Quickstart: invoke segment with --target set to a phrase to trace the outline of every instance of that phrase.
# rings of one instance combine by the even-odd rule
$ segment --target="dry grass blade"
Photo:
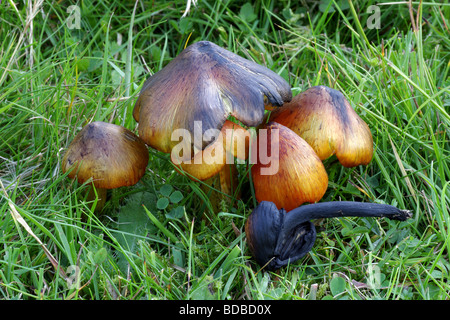
[[[15,207],[15,205],[8,195],[1,180],[0,179],[0,184],[10,208],[10,212],[14,220],[20,224],[24,228],[39,244],[41,246],[50,262],[57,271],[59,269],[60,274],[66,281],[68,278],[64,271],[60,266],[58,262],[38,237],[34,233],[30,227],[24,219],[20,214]]]
[[[191,6],[191,4],[192,2],[195,7],[197,0],[187,0],[185,11],[181,18],[184,18],[189,13]]]
[[[24,28],[20,35],[19,40],[18,38],[17,44],[12,57],[18,57],[17,53],[21,46],[25,38],[27,32],[31,27],[31,31],[29,34],[29,41],[32,42],[32,31],[33,25],[32,27],[33,20],[41,8],[43,4],[44,0],[40,0],[35,2],[33,6],[30,5],[27,9],[28,13],[25,23]],[[0,78],[0,87],[3,82],[8,72],[3,72]],[[17,60],[14,59],[10,59],[7,65],[6,70],[10,70],[10,66]],[[33,51],[31,42],[30,45],[30,56],[32,55]],[[17,10],[15,6],[13,7]],[[31,62],[30,66],[33,64]],[[29,61],[32,62],[32,60]]]
[[[396,148],[391,138],[389,138],[392,148],[395,158],[398,164],[402,175],[405,179],[406,184],[412,195],[415,200],[417,201],[417,199],[415,191],[413,187],[412,186],[410,179],[409,179],[403,164],[400,158]]]

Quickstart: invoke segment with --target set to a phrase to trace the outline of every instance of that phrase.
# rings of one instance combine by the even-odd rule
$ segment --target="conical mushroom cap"
[[[173,147],[180,143],[187,143],[193,151],[190,158],[199,150],[205,149],[211,142],[200,139],[208,129],[221,129],[230,114],[247,126],[256,126],[263,120],[265,103],[269,103],[275,106],[280,106],[285,102],[291,100],[292,94],[289,84],[281,77],[267,68],[245,59],[208,41],[201,41],[189,46],[166,66],[147,80],[144,84],[133,111],[133,116],[139,123],[139,136],[151,147],[166,153],[170,153]],[[191,140],[175,141],[171,138],[173,132],[178,129],[187,130],[191,136]]]
[[[262,129],[259,130],[257,145],[252,147],[252,158],[255,159],[257,151],[258,155],[258,160],[251,163],[257,162],[251,167],[252,179],[254,184],[255,196],[258,201],[269,201],[274,202],[278,209],[284,208],[287,212],[306,202],[313,203],[319,201],[323,196],[328,186],[328,176],[322,162],[308,143],[290,129],[276,122],[271,122]],[[267,160],[260,155],[267,155]],[[266,134],[264,133],[264,129],[267,129]],[[263,151],[267,149],[267,153]]]
[[[68,175],[72,179],[76,177],[81,184],[91,178],[93,179],[93,183],[97,188],[110,189],[136,184],[144,174],[149,158],[148,150],[144,142],[132,132],[120,126],[103,122],[92,122],[84,127],[77,135],[69,146],[62,162],[62,168],[63,172],[70,171]]]
[[[281,107],[271,112],[270,121],[275,121],[289,128],[295,132],[311,145],[320,158],[323,160],[334,154],[344,167],[353,167],[359,165],[366,165],[371,161],[373,153],[373,140],[372,135],[368,126],[357,114],[350,105],[341,92],[324,86],[317,86],[308,89],[293,98],[291,102],[286,103]]]

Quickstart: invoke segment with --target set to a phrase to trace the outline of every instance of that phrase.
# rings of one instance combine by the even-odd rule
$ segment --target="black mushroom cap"
[[[403,221],[411,217],[411,212],[407,210],[401,210],[393,206],[385,204],[340,201],[326,202],[304,205],[287,212],[283,209],[278,210],[273,202],[262,201],[252,212],[248,218],[245,227],[248,245],[253,256],[258,264],[268,270],[275,270],[294,262],[306,255],[311,250],[316,238],[316,230],[311,220],[322,218],[332,218],[348,216],[361,217],[383,217]]]
[[[179,144],[179,140],[173,141],[171,136],[175,129],[187,129],[192,137],[187,143],[195,143],[196,150],[204,150],[212,141],[204,141],[193,138],[195,125],[197,132],[202,135],[209,129],[215,129],[220,130],[229,116],[233,116],[247,126],[256,126],[262,122],[266,103],[279,106],[292,99],[292,93],[289,84],[280,76],[266,67],[243,58],[213,43],[206,41],[200,41],[189,46],[162,69],[149,78],[144,84],[133,111],[133,116],[139,123],[139,136],[150,146],[160,151],[169,153],[175,145]]]

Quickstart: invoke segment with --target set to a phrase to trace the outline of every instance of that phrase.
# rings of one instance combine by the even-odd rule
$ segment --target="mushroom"
[[[328,186],[328,175],[322,162],[312,148],[303,139],[290,129],[276,122],[271,122],[259,130],[257,139],[257,143],[252,145],[252,166],[251,171],[255,192],[255,196],[258,201],[269,201],[274,202],[279,209],[283,208],[289,211],[299,206],[305,202],[313,203],[319,201],[325,193]],[[267,152],[263,153],[266,148]]]
[[[224,125],[213,143],[209,145],[203,150],[196,153],[192,159],[187,160],[183,160],[172,152],[172,162],[175,164],[178,171],[186,175],[193,180],[197,179],[206,182],[210,185],[218,184],[217,188],[222,194],[231,195],[237,186],[237,169],[235,165],[235,159],[244,160],[248,159],[250,141],[251,137],[250,132],[241,126],[227,119]],[[221,196],[217,196],[215,201],[211,201],[216,208],[218,207],[217,202],[224,198]]]
[[[102,122],[92,122],[82,128],[70,144],[63,158],[62,165],[63,172],[68,172],[68,176],[73,179],[76,177],[79,183],[83,183],[91,179],[98,193],[99,203],[96,208],[100,211],[106,198],[106,190],[117,188],[123,186],[130,186],[136,184],[144,174],[149,158],[148,150],[144,142],[132,132],[118,125]],[[95,195],[92,191],[88,197]]]
[[[231,115],[248,127],[254,127],[261,123],[264,117],[265,105],[281,106],[285,102],[291,100],[292,94],[290,86],[282,77],[265,67],[243,58],[208,41],[200,41],[189,46],[162,69],[153,75],[144,83],[133,111],[133,116],[139,124],[139,136],[150,146],[155,149],[169,154],[175,146],[181,143],[184,150],[191,150],[183,154],[183,160],[191,159],[198,151],[203,150],[214,141],[205,141],[202,136],[210,129],[221,130],[226,120]],[[180,142],[173,140],[172,135],[176,129],[187,130],[193,139],[184,139]]]
[[[299,135],[312,146],[315,151],[322,160],[326,159],[334,154],[343,166],[348,167],[353,167],[359,165],[366,165],[371,161],[373,153],[373,142],[372,135],[368,126],[357,114],[340,91],[323,86],[312,87],[296,96],[289,102],[271,112],[270,117],[270,121],[275,121],[291,129]]]
[[[262,201],[252,212],[247,219],[245,226],[247,241],[252,255],[258,264],[268,270],[274,270],[293,263],[307,254],[313,246],[316,238],[315,226],[310,220],[323,218],[348,217],[383,217],[394,220],[404,221],[412,216],[411,212],[407,210],[401,210],[393,206],[385,204],[342,201],[331,201],[304,205],[287,212],[283,209],[279,210],[273,202]]]

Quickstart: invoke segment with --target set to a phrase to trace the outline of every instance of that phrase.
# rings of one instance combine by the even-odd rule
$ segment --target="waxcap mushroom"
[[[139,135],[150,147],[169,154],[173,147],[179,143],[187,143],[193,152],[185,156],[190,159],[199,150],[203,150],[212,142],[197,138],[198,135],[202,136],[209,129],[221,129],[228,117],[232,115],[246,126],[254,127],[261,123],[264,117],[265,105],[281,106],[284,102],[292,100],[292,93],[289,84],[279,75],[263,66],[243,58],[213,43],[206,41],[200,41],[189,46],[162,69],[153,75],[144,83],[133,111],[134,118],[139,124]],[[182,142],[172,140],[172,133],[178,129],[184,129],[190,132],[193,138]]]
[[[335,153],[337,158],[344,167],[353,167],[359,165],[366,165],[371,161],[373,154],[373,139],[368,125],[360,118],[340,91],[324,86],[316,86],[310,88],[296,96],[289,102],[271,112],[270,117],[270,121],[275,121],[289,128],[295,132],[311,145],[322,161]]]
[[[92,182],[95,187],[102,189],[111,189],[123,186],[130,186],[135,184],[143,177],[149,158],[148,149],[143,141],[133,133],[125,128],[117,125],[103,122],[92,122],[83,127],[70,144],[64,156],[62,163],[62,168],[63,172],[71,171],[67,174],[71,179],[76,178],[81,184],[92,178]]]
[[[322,198],[326,191],[328,186],[328,175],[322,162],[308,143],[290,129],[276,122],[270,122],[266,126],[259,130],[257,143],[252,145],[252,159],[258,158],[256,161],[251,159],[253,164],[251,171],[255,192],[255,196],[258,201],[269,201],[274,202],[279,209],[283,208],[287,210],[291,210],[306,202],[313,203],[318,201]],[[261,149],[267,149],[267,155],[270,155],[270,161],[261,160]],[[264,129],[268,131],[260,131]]]
[[[273,202],[262,201],[250,214],[245,225],[246,236],[250,251],[258,264],[268,270],[274,270],[293,263],[307,254],[313,246],[316,238],[316,232],[315,227],[311,220],[327,218],[352,217],[367,217],[374,218],[381,217],[403,221],[413,216],[409,210],[403,210],[387,204],[344,201],[334,201],[303,205],[288,212],[283,209],[279,210]]]
[[[238,124],[227,119],[216,140],[205,149],[196,153],[192,159],[181,161],[173,153],[171,161],[175,164],[179,164],[182,170],[192,177],[201,180],[206,180],[218,174],[227,164],[232,165],[234,164],[234,158],[237,158],[241,160],[246,160],[248,156],[251,136],[250,132]]]
[[[214,209],[219,209],[221,200],[227,200],[229,196],[233,195],[238,198],[240,197],[240,191],[238,188],[238,171],[235,164],[235,158],[242,160],[246,160],[249,154],[249,149],[251,137],[251,133],[243,127],[236,123],[227,119],[219,134],[217,139],[203,150],[197,152],[192,159],[180,162],[176,167],[178,171],[186,175],[193,180],[197,179],[205,182],[206,184],[219,191],[210,193],[210,201]],[[179,159],[172,153],[172,163],[177,164]]]

